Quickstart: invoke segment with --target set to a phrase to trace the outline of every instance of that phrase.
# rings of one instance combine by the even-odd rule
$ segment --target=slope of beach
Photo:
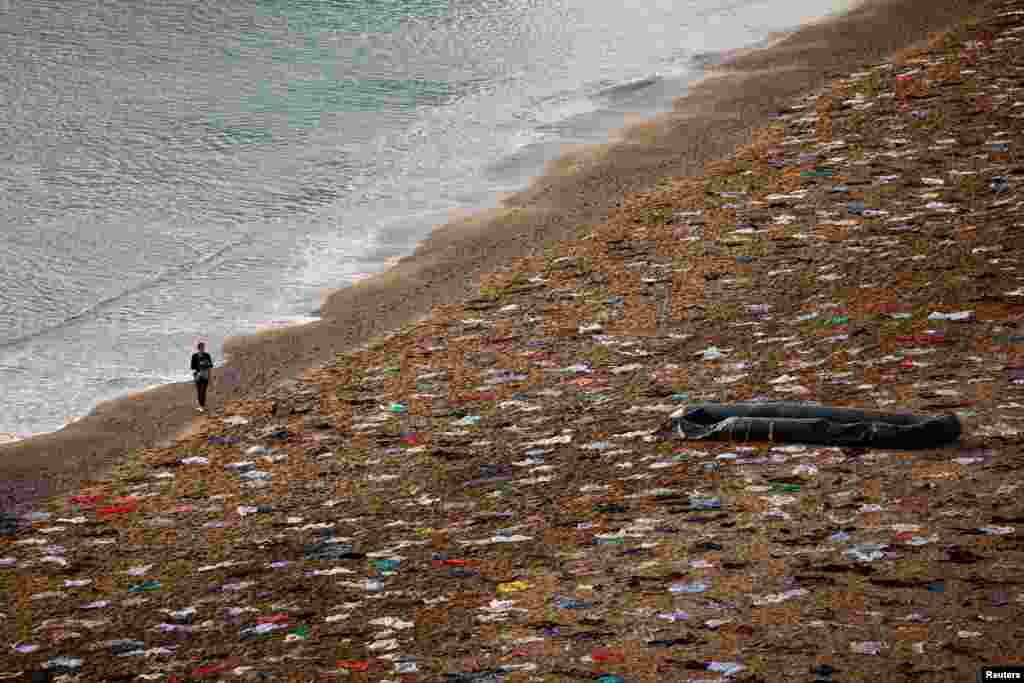
[[[665,171],[644,191],[623,190],[606,216],[525,257],[467,225],[459,236],[499,246],[468,294],[455,285],[425,314],[372,339],[302,373],[243,399],[223,403],[172,442],[121,456],[115,470],[0,526],[0,587],[16,604],[0,616],[0,674],[10,677],[44,671],[72,680],[505,681],[969,681],[987,665],[1019,665],[1024,591],[1019,470],[1024,409],[1024,275],[1019,271],[1022,168],[1015,152],[1023,126],[1024,0],[1001,0],[974,8],[976,18],[887,57],[846,63],[847,71],[777,102],[777,114],[713,161]],[[965,431],[955,446],[908,451],[686,440],[665,427],[680,405],[760,398],[957,416]],[[444,281],[445,265],[478,251],[440,248],[454,231],[442,232],[397,270],[423,265],[423,281]],[[324,311],[348,301],[386,300],[387,281],[335,295]],[[746,55],[736,65],[778,68],[778,57]],[[559,197],[558,182],[532,197]]]
[[[257,393],[372,336],[425,313],[433,305],[458,299],[470,292],[475,277],[511,257],[523,256],[572,234],[577,227],[602,219],[625,192],[645,188],[667,173],[692,173],[706,160],[726,154],[786,98],[819,84],[825,77],[876,59],[959,19],[973,4],[948,0],[928,3],[896,1],[867,3],[839,19],[808,26],[771,49],[749,54],[728,64],[731,76],[707,81],[678,103],[673,113],[638,127],[614,145],[590,148],[581,159],[566,158],[524,191],[505,200],[506,210],[453,223],[435,231],[411,256],[385,273],[331,296],[322,308],[323,321],[226,344],[232,360],[211,392],[214,406]],[[123,451],[167,439],[186,427],[193,416],[193,388],[186,384],[175,384],[100,405],[89,415],[57,432],[0,447],[0,509],[14,509],[36,497],[67,490],[109,468]]]

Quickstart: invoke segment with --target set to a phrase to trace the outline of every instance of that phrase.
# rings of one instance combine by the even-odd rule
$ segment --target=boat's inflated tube
[[[935,448],[957,441],[961,433],[961,425],[956,415],[931,416],[840,408],[795,402],[751,402],[730,404],[698,404],[681,409],[671,416],[671,430],[678,437],[688,439],[751,441],[769,441],[783,443],[800,443],[835,446],[905,449]]]

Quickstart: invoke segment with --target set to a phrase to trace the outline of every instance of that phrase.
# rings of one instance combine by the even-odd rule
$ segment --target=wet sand
[[[230,364],[217,370],[210,388],[209,405],[214,411],[226,401],[259,396],[279,382],[371,338],[427,313],[433,306],[457,300],[475,291],[479,275],[514,257],[539,253],[548,245],[573,235],[577,229],[602,220],[626,193],[652,186],[660,177],[698,172],[705,161],[727,154],[789,99],[823,84],[827,79],[875,62],[973,14],[982,3],[947,0],[879,0],[866,2],[843,16],[808,25],[769,48],[740,54],[722,65],[723,75],[706,79],[675,103],[673,111],[623,132],[609,145],[594,147],[552,164],[549,172],[503,202],[506,208],[444,225],[390,270],[329,295],[321,310],[321,322],[227,341]],[[91,414],[62,430],[0,447],[0,510],[16,511],[35,500],[71,490],[108,470],[128,451],[168,439],[188,428],[196,417],[194,387],[181,382],[99,405]],[[222,380],[228,368],[240,379],[231,385]],[[192,351],[182,348],[183,364]]]

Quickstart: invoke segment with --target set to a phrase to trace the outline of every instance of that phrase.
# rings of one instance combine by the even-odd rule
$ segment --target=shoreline
[[[699,75],[686,85],[687,92],[705,81],[721,75],[719,71],[721,65],[739,56],[773,47],[803,28],[831,20],[862,4],[868,0],[848,0],[852,5],[844,10],[839,10],[789,29],[771,33],[759,42],[749,46],[722,51],[708,65],[698,69]],[[318,307],[305,316],[296,313],[289,319],[267,321],[244,336],[258,336],[266,332],[284,328],[305,325],[321,320],[323,303],[330,294],[345,287],[330,288]],[[483,205],[479,204],[474,208],[461,208],[449,212],[449,221],[434,228],[470,218],[481,213],[501,210],[504,200],[522,189],[516,191],[495,193]],[[0,447],[39,437],[55,434],[92,414],[94,410],[89,412],[77,415],[58,428],[49,431],[20,434],[12,432],[0,432]],[[641,114],[624,116],[625,125],[608,131],[608,141],[613,143],[621,140],[622,133],[635,125],[642,125],[651,118]],[[384,261],[383,270],[358,272],[353,278],[349,286],[384,274],[400,261],[402,257],[390,257]],[[129,391],[108,400],[112,402],[124,401],[161,387],[175,385],[183,382],[164,382]],[[563,147],[571,150],[585,150],[590,144],[568,144]],[[673,98],[673,102],[687,96],[684,94]],[[224,365],[229,361],[225,357]]]
[[[320,321],[322,317],[310,315],[304,316],[296,314],[290,317],[265,321],[250,334],[258,335],[283,329],[300,327]],[[0,432],[0,446],[5,446],[36,438],[58,433],[64,429],[88,417],[91,413],[86,413],[72,418],[59,429],[48,432],[29,433],[24,435],[13,432]],[[167,382],[149,385],[139,389],[133,390],[110,400],[110,402],[125,401],[129,399],[136,399],[145,394],[161,388],[189,382],[187,379],[179,382]],[[228,365],[230,360],[225,358],[223,365]],[[373,277],[371,273],[359,278]]]
[[[961,1],[865,0],[842,13],[803,24],[765,47],[737,50],[674,102],[672,110],[610,134],[608,143],[575,150],[551,164],[524,189],[503,197],[502,207],[464,217],[435,228],[413,251],[390,268],[328,295],[319,308],[321,319],[304,325],[274,328],[225,341],[224,355],[232,360],[221,368],[238,376],[236,383],[211,385],[211,409],[230,401],[254,397],[345,350],[427,313],[434,306],[462,298],[474,290],[478,275],[511,258],[530,255],[573,235],[578,228],[603,219],[625,193],[649,187],[666,174],[684,175],[733,150],[785,100],[809,91],[838,72],[880,59],[972,14]],[[194,421],[193,390],[189,382],[165,385],[102,403],[89,414],[58,431],[0,445],[0,510],[16,510],[39,498],[65,491],[103,473],[128,451],[161,441],[187,430]]]

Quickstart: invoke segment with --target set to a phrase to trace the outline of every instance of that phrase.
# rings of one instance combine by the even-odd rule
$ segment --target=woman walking
[[[205,345],[202,341],[197,344],[197,352],[192,355],[191,362],[191,366],[197,391],[198,407],[198,412],[205,412],[206,396],[213,364],[212,357],[205,350]]]

